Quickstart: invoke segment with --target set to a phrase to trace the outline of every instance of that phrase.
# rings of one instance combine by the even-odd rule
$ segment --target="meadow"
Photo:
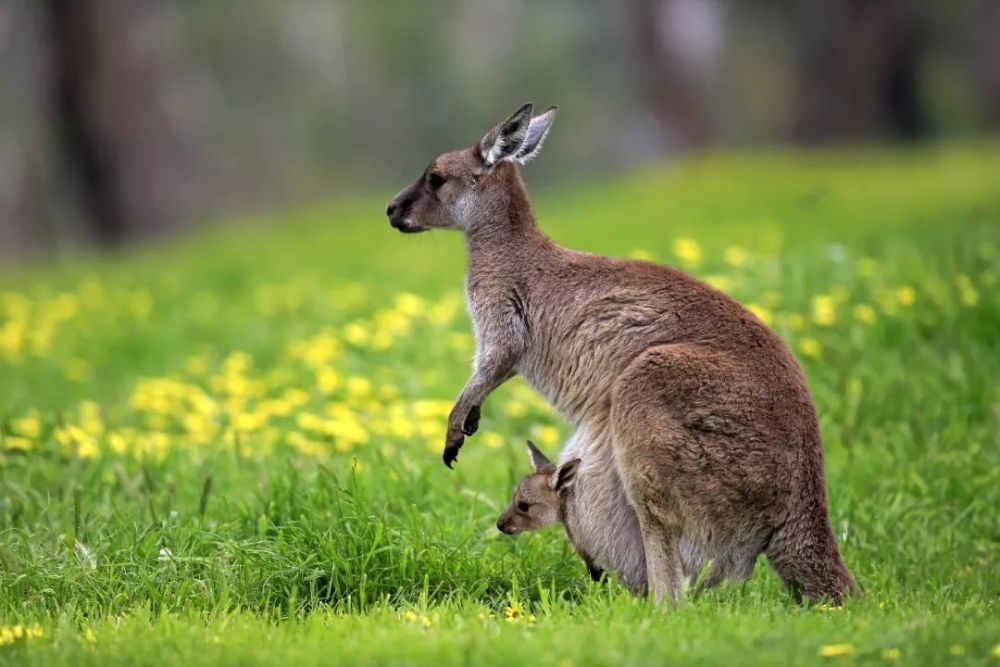
[[[530,470],[523,443],[528,436],[553,455],[570,430],[521,379],[494,393],[453,472],[440,463],[447,413],[469,370],[473,341],[461,294],[465,247],[457,232],[402,236],[390,229],[381,211],[391,193],[221,224],[167,243],[108,255],[67,256],[0,269],[0,665],[492,664],[572,667],[593,664],[1000,664],[1000,289],[1000,146],[989,144],[855,152],[720,155],[542,191],[532,190],[540,225],[560,243],[594,252],[674,263],[738,298],[780,333],[803,363],[821,416],[833,524],[848,564],[865,593],[840,606],[795,604],[762,557],[750,582],[726,585],[664,613],[611,582],[592,583],[559,528],[509,538],[494,527],[516,481]]]

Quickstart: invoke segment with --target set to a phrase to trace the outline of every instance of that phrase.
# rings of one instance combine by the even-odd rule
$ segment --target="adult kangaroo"
[[[559,459],[581,459],[577,486],[593,494],[585,521],[599,537],[589,549],[613,551],[632,540],[643,549],[649,587],[657,602],[683,596],[683,558],[712,559],[709,586],[726,578],[747,579],[762,552],[796,595],[840,601],[855,586],[839,552],[828,514],[821,441],[815,408],[800,367],[782,340],[735,300],[677,269],[645,262],[610,258],[565,249],[552,241],[537,226],[518,167],[537,156],[556,114],[555,106],[534,117],[528,103],[470,147],[440,155],[387,206],[390,225],[406,234],[444,227],[464,230],[468,252],[466,297],[477,344],[474,370],[450,413],[443,459],[451,467],[466,437],[476,431],[482,402],[495,388],[519,372],[577,428]],[[621,521],[622,502],[629,505],[636,521]]]

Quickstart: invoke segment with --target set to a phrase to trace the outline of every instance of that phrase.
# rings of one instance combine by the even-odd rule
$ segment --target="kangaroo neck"
[[[488,184],[493,193],[492,200],[470,223],[465,231],[466,243],[471,265],[478,259],[499,256],[523,255],[531,249],[549,243],[548,239],[538,227],[523,183],[513,165],[504,165],[502,172],[497,174],[497,182]]]

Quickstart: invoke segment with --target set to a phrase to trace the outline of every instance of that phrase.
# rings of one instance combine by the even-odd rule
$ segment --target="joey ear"
[[[514,159],[523,165],[535,157],[540,153],[542,145],[555,118],[558,107],[552,106],[541,114],[531,119],[524,142]]]
[[[527,136],[531,120],[532,105],[528,103],[523,105],[508,118],[487,132],[479,144],[480,155],[486,168],[491,168],[503,160],[515,158],[521,149]]]
[[[550,483],[554,491],[560,492],[569,488],[575,481],[579,467],[581,462],[581,458],[574,458],[559,466],[557,470],[553,473]]]
[[[548,458],[536,447],[532,441],[528,440],[527,445],[532,464],[538,473],[547,468],[552,468],[552,465]]]

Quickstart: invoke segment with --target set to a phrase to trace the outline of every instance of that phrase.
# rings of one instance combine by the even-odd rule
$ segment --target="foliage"
[[[290,214],[279,229],[243,220],[173,245],[113,257],[56,259],[2,276],[0,307],[0,664],[219,664],[418,663],[643,664],[670,660],[749,664],[807,664],[829,661],[989,664],[1000,640],[997,508],[1000,502],[997,441],[1000,303],[1000,193],[996,150],[958,147],[904,153],[722,156],[539,195],[540,224],[562,242],[586,250],[675,262],[742,300],[785,337],[803,362],[821,414],[834,526],[865,595],[837,608],[795,605],[762,559],[750,583],[724,586],[664,615],[612,583],[594,584],[558,530],[508,539],[493,527],[515,481],[529,469],[522,442],[530,435],[553,453],[569,429],[518,379],[491,397],[454,473],[439,463],[447,411],[468,370],[472,341],[459,294],[465,253],[457,233],[403,237],[390,231],[374,198]]]

